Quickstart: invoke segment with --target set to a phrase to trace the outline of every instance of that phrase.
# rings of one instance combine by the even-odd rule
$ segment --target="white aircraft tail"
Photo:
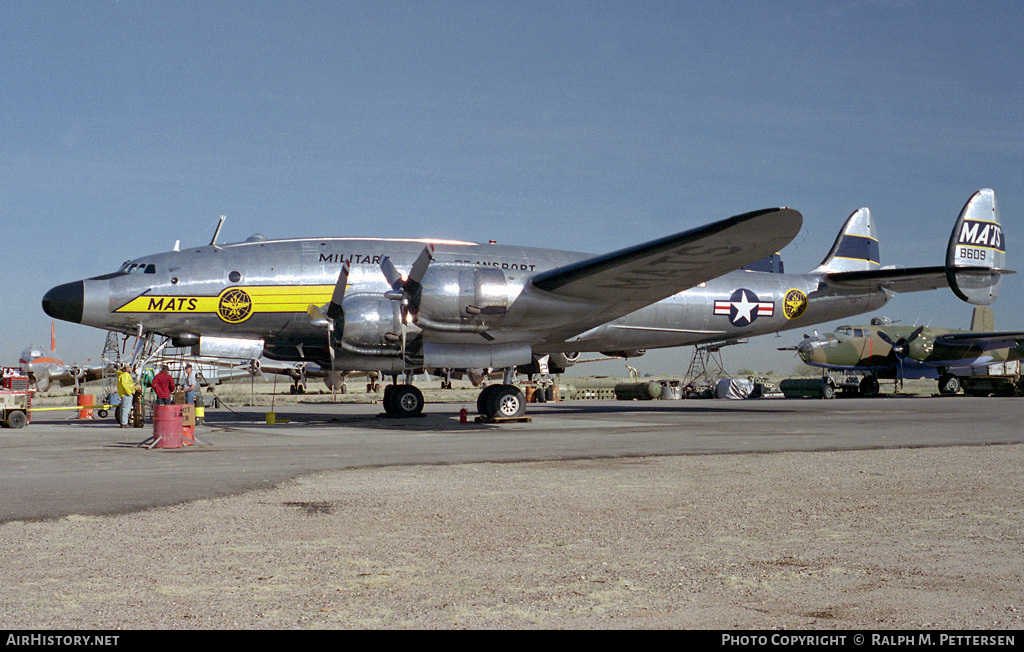
[[[875,270],[880,267],[879,249],[876,228],[868,208],[860,208],[849,216],[841,230],[830,252],[821,263],[811,273],[825,273],[855,271]]]
[[[1005,271],[1005,246],[998,208],[993,189],[982,189],[973,194],[963,208],[955,224],[948,246],[946,260],[946,276],[952,290],[961,300],[978,305],[990,305],[997,298],[1002,275]]]

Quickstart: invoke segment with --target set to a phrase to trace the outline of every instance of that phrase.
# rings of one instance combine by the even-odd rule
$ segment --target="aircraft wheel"
[[[835,389],[830,383],[826,382],[822,384],[821,394],[822,399],[833,399],[835,396]]]
[[[419,415],[422,411],[424,404],[423,396],[420,390],[414,386],[410,385],[395,386],[390,395],[391,410],[385,408],[388,413],[398,417],[410,417]]]
[[[941,395],[951,396],[957,394],[961,387],[961,385],[958,377],[953,374],[946,374],[939,380],[939,390]]]
[[[24,428],[27,424],[27,418],[24,412],[16,409],[9,414],[6,421],[6,425],[11,428]]]
[[[502,385],[488,385],[483,388],[478,397],[477,404],[477,412],[482,415],[487,416],[492,416],[489,412],[489,406],[490,398]]]
[[[864,396],[877,396],[879,393],[879,383],[877,377],[873,376],[865,376],[860,383],[859,390],[860,388],[860,394]]]
[[[517,387],[510,385],[498,385],[496,391],[490,396],[487,415],[493,418],[514,418],[522,416],[525,412],[526,408],[525,396]]]
[[[382,402],[385,412],[390,415],[393,414],[394,407],[393,409],[391,398],[394,392],[395,385],[385,385]]]

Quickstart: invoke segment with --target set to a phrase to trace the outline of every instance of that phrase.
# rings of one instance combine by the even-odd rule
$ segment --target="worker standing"
[[[195,404],[196,391],[197,387],[197,377],[192,365],[191,363],[185,365],[185,378],[184,382],[185,400],[185,404]]]
[[[136,387],[134,380],[128,368],[127,364],[121,364],[117,373],[117,391],[120,398],[120,403],[119,422],[121,428],[128,427],[129,418],[132,413],[133,404]]]
[[[156,405],[171,405],[171,397],[175,389],[175,383],[169,372],[169,366],[163,365],[158,373],[151,382],[151,386],[157,397]]]

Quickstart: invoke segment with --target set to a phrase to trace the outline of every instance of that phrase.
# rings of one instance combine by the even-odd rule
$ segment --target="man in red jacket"
[[[169,366],[163,365],[158,373],[151,382],[151,386],[157,397],[157,405],[171,405],[171,396],[175,389],[175,383],[169,372]]]

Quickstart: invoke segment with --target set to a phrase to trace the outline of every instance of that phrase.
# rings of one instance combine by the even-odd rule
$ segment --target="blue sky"
[[[973,191],[994,187],[1009,245],[1008,267],[1021,269],[1017,245],[1024,199],[1024,8],[1017,2],[431,2],[28,2],[7,3],[0,31],[0,213],[4,222],[2,311],[9,323],[0,339],[3,364],[13,364],[27,344],[48,342],[50,319],[41,311],[40,298],[52,285],[110,271],[127,258],[209,241],[219,215],[228,215],[221,241],[241,240],[257,231],[271,237],[344,235],[459,238],[602,253],[743,212],[783,204],[803,212],[805,229],[783,253],[788,272],[807,271],[823,258],[847,214],[867,205],[877,220],[883,264],[940,265],[954,218]],[[898,296],[881,312],[904,321],[966,327],[971,310],[946,290]],[[774,350],[800,337],[792,332],[780,340],[764,336],[728,357],[736,367],[793,368],[792,355]],[[68,361],[99,356],[104,332],[58,322],[58,347]],[[997,327],[1020,329],[1023,276],[1009,277],[995,307]],[[685,371],[692,349],[635,360],[641,371]]]

